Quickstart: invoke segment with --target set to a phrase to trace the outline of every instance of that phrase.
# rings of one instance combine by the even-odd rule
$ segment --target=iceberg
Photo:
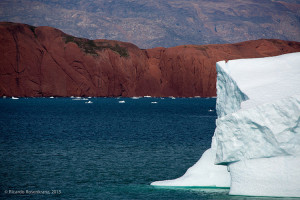
[[[216,157],[215,164],[227,165],[230,172],[231,182],[230,194],[235,195],[264,196],[293,197],[300,197],[300,52],[272,57],[249,59],[232,60],[227,62],[221,61],[216,64],[218,74],[217,79],[217,108],[218,118],[216,124],[215,136],[217,144]]]
[[[229,194],[234,195],[291,197],[300,197],[300,52],[271,57],[231,60],[227,62],[221,61],[216,63],[217,73],[217,102],[216,109],[218,117],[216,121],[216,129],[212,141],[211,149],[207,150],[196,164],[189,169],[182,177],[172,180],[152,182],[152,185],[175,186],[220,186],[218,177],[231,188]]]

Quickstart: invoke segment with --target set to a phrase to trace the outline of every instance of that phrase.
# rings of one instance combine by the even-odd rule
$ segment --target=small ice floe
[[[51,98],[55,98],[52,96],[50,97],[49,98],[53,99]]]
[[[16,100],[20,98],[14,97],[12,96],[11,100],[12,99]]]
[[[164,99],[162,96],[160,99]]]
[[[92,98],[93,97],[88,97],[88,99]]]
[[[140,99],[140,97],[132,97],[132,99]]]
[[[81,100],[81,97],[73,97],[72,101],[73,100]]]
[[[90,101],[88,101],[84,103],[88,104],[92,104],[94,102]]]
[[[175,97],[171,96],[168,98],[175,99],[177,99]]]
[[[4,100],[6,97],[7,96],[3,96]]]
[[[74,96],[69,97],[72,98],[74,98]]]
[[[159,102],[151,102],[151,104],[157,104]]]
[[[123,101],[119,101],[119,103],[125,103],[125,101],[121,100]]]
[[[89,99],[86,98],[78,97],[71,99],[74,100],[85,100],[85,101]]]
[[[195,96],[195,98],[201,98],[201,96]]]
[[[210,109],[207,111],[212,112],[215,110]]]
[[[143,97],[147,98],[151,98],[151,96],[147,96],[149,95]]]

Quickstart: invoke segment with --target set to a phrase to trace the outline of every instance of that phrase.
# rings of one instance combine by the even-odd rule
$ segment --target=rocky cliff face
[[[90,40],[82,38],[77,38],[50,27],[35,27],[23,24],[1,22],[0,29],[0,96],[24,96],[28,97],[55,96],[121,96],[125,97],[150,95],[155,96],[169,96],[188,97],[193,96],[210,97],[216,95],[216,75],[215,62],[223,60],[272,56],[300,51],[300,43],[278,40],[258,40],[233,44],[213,45],[190,45],[168,48],[140,49],[135,45],[123,42],[107,40]]]
[[[299,0],[228,0],[224,1],[218,0],[140,0],[136,1],[132,0],[59,0],[0,0],[0,21],[9,21],[29,24],[37,26],[49,26],[54,27],[76,36],[92,39],[103,38],[124,41],[133,43],[142,48],[151,48],[160,46],[169,47],[188,44],[202,44],[233,43],[264,38],[272,38],[296,41],[300,41],[300,11],[299,13],[300,5]]]

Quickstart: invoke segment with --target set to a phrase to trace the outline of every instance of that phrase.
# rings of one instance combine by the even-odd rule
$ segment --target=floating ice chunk
[[[13,97],[10,99],[16,100],[20,98],[15,97],[11,96]]]
[[[143,97],[145,98],[150,98],[152,97],[147,95],[145,96]]]
[[[50,97],[49,98],[53,99],[51,98],[55,98],[52,96]]]
[[[73,100],[82,100],[87,101],[89,99],[85,98],[77,97],[72,99]]]
[[[88,104],[92,104],[94,102],[90,101],[88,101],[84,103]]]
[[[140,99],[142,97],[132,97],[132,99]]]
[[[157,104],[159,102],[151,102],[151,104]]]
[[[230,176],[228,170],[227,172],[227,167],[215,165],[214,162],[216,153],[215,150],[210,148],[204,152],[202,156],[196,164],[189,168],[183,176],[173,180],[158,181],[151,183],[151,185],[160,186],[183,186],[216,187],[230,187]]]
[[[123,100],[119,101],[119,103],[126,103],[124,102],[126,101]]]

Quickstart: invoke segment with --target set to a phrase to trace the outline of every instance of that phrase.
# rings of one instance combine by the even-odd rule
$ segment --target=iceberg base
[[[233,163],[229,165],[230,172],[231,176],[231,186],[229,194],[232,195],[260,196],[292,197],[300,197],[300,156],[284,156],[280,157],[276,157],[244,160]]]
[[[183,176],[173,180],[158,181],[151,183],[151,185],[158,186],[173,186],[190,187],[194,186],[201,187],[230,187],[230,175],[227,170],[227,166],[214,165],[216,154],[216,150],[211,148],[204,152],[202,156],[197,163],[190,167],[187,171]]]

